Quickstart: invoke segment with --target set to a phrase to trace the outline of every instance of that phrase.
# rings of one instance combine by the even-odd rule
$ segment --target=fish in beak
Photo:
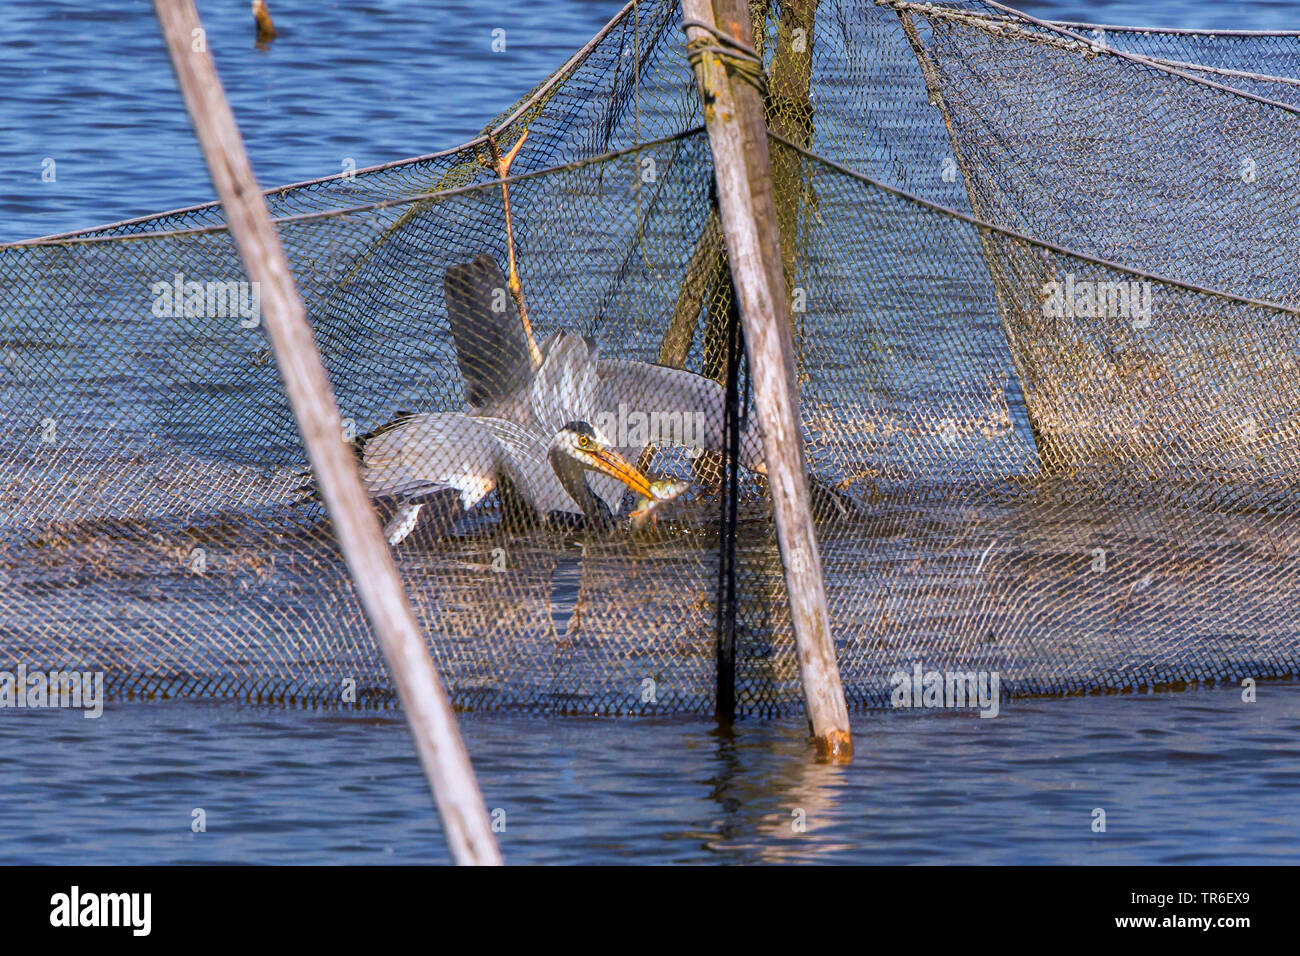
[[[624,484],[636,494],[648,498],[655,497],[649,478],[619,453],[610,448],[596,448],[588,452],[591,468],[615,478]]]
[[[652,496],[639,496],[634,510],[629,513],[632,527],[638,531],[647,525],[657,526],[657,511],[682,495],[692,486],[690,482],[671,478],[655,480],[651,482]]]

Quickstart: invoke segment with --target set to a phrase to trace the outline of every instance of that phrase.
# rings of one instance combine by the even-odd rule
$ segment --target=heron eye
[[[590,444],[590,439],[584,435],[579,437],[578,445],[582,448],[587,448]]]

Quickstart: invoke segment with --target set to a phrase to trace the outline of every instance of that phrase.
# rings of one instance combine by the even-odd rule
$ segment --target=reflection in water
[[[739,856],[745,863],[774,863],[807,862],[809,854],[831,856],[838,852],[852,850],[852,845],[826,838],[833,819],[840,813],[839,797],[844,781],[844,767],[810,761],[806,748],[782,747],[757,753],[746,737],[737,735],[734,726],[721,725],[709,733],[715,746],[716,775],[711,781],[710,798],[716,801],[720,814],[706,840],[706,847],[722,856]]]

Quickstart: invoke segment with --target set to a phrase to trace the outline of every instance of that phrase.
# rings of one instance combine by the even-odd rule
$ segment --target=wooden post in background
[[[812,519],[799,412],[791,326],[771,172],[763,98],[758,88],[728,72],[712,29],[752,50],[753,40],[748,0],[682,0],[691,46],[715,47],[692,54],[713,155],[720,211],[734,286],[738,297],[777,530],[809,718],[820,755],[835,761],[848,760],[852,752],[848,715],[829,624],[821,562]]]
[[[454,859],[462,864],[498,864],[502,861],[462,738],[350,449],[344,444],[341,417],[290,269],[218,78],[192,0],[155,0],[155,8],[179,83],[232,234],[251,281],[259,283],[262,316],[300,432],[358,594],[383,651],[441,815],[444,832]]]
[[[777,36],[769,80],[770,87],[767,114],[770,127],[777,135],[806,148],[811,147],[813,132],[813,112],[811,102],[812,45],[818,0],[786,0],[781,5]],[[773,186],[776,199],[785,278],[788,290],[796,284],[798,232],[799,217],[806,201],[802,157],[792,149],[781,148],[771,158]]]

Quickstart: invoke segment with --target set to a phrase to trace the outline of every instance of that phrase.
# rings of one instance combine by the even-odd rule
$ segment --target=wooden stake
[[[799,414],[789,307],[786,292],[762,98],[758,89],[728,72],[718,52],[706,50],[694,59],[713,157],[720,209],[734,286],[738,295],[783,564],[808,713],[819,752],[832,761],[848,760],[852,751],[848,715],[830,630],[821,565],[812,519]],[[747,0],[683,0],[684,18],[705,24],[749,48],[754,44]],[[690,26],[687,35],[692,42],[717,48],[721,44],[706,29]]]
[[[771,131],[805,147],[810,147],[813,129],[810,95],[813,32],[818,0],[789,0],[781,4],[776,46],[771,65],[767,110]],[[695,336],[698,317],[707,292],[713,288],[718,271],[726,264],[718,214],[714,210],[708,217],[695,246],[667,330],[661,342],[657,363],[677,368],[683,367]],[[788,293],[794,281],[798,219],[805,202],[801,157],[792,150],[783,150],[770,157]],[[767,8],[767,0],[751,0],[751,19],[761,20]],[[649,446],[644,460],[648,462],[654,446]]]
[[[813,112],[810,95],[813,35],[818,0],[786,0],[781,4],[776,46],[770,72],[769,116],[772,132],[806,148],[811,146],[813,131]],[[795,285],[799,218],[806,201],[802,157],[793,150],[781,148],[771,159],[783,258],[784,273],[788,289]]]
[[[252,9],[256,26],[256,37],[259,44],[268,44],[278,36],[265,0],[253,0]]]
[[[260,284],[262,315],[302,437],[351,575],[397,686],[399,696],[439,809],[451,854],[459,864],[498,864],[502,861],[462,738],[349,448],[345,444],[338,409],[281,244],[250,166],[239,132],[219,81],[192,0],[155,0],[155,8],[180,86],[232,233],[250,279]]]
[[[725,276],[723,239],[717,211],[710,213],[688,263],[684,280],[678,295],[668,328],[661,342],[656,363],[676,368],[683,368],[694,340],[698,318],[706,296],[713,288],[715,280],[719,275]]]

